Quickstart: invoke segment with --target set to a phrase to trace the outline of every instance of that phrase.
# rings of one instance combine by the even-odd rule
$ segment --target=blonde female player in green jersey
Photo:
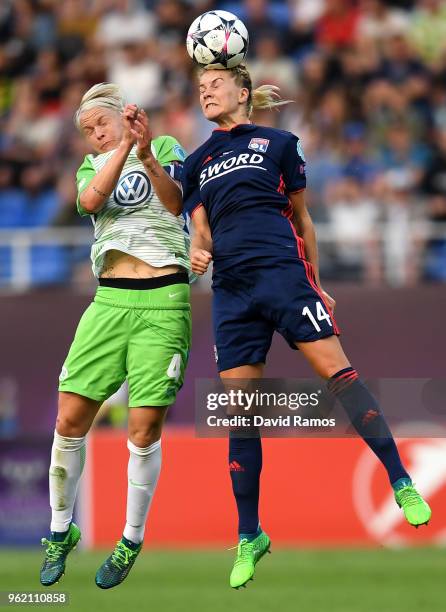
[[[189,351],[191,334],[189,292],[189,241],[182,215],[182,195],[178,180],[184,151],[174,138],[165,135],[152,140],[147,115],[132,104],[125,105],[117,86],[105,83],[93,86],[84,96],[75,117],[76,124],[96,155],[87,155],[77,174],[78,210],[81,215],[90,215],[94,225],[95,239],[91,252],[94,273],[100,280],[94,300],[82,317],[60,375],[58,412],[49,473],[50,502],[52,513],[50,539],[42,538],[46,552],[40,575],[41,583],[46,586],[53,584],[64,574],[66,557],[80,539],[80,530],[72,521],[73,508],[84,461],[86,435],[102,402],[114,393],[127,378],[129,387],[128,446],[129,451],[126,523],[122,538],[96,574],[96,584],[101,588],[109,588],[121,583],[129,572],[142,546],[146,519],[161,468],[161,431],[166,413],[182,384]]]

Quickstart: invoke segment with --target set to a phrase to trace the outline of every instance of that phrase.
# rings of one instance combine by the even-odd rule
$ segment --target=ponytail
[[[249,118],[253,111],[266,109],[270,110],[293,102],[292,100],[283,100],[279,94],[280,88],[274,85],[264,84],[253,90],[251,77],[247,69],[244,65],[239,65],[230,70],[237,84],[241,87],[247,88],[249,93],[247,103],[247,113]]]
[[[252,91],[251,98],[252,98],[250,111],[267,109],[270,110],[277,107],[291,103],[293,100],[285,100],[281,98],[279,93],[280,89],[279,87],[272,85],[265,84],[260,86]]]

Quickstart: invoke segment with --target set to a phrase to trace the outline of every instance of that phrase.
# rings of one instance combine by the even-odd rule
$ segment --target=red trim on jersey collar
[[[212,132],[221,131],[227,132],[232,130],[236,128],[242,127],[253,126],[254,128],[254,124],[252,123],[245,123],[241,124],[236,124],[230,128],[215,128]]]

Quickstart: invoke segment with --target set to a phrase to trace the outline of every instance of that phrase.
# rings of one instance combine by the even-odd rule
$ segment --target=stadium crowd
[[[176,137],[189,152],[206,140],[212,128],[199,113],[193,65],[185,50],[185,34],[194,17],[215,7],[236,12],[248,27],[251,39],[248,64],[255,85],[270,83],[280,86],[282,96],[295,101],[280,111],[257,113],[255,122],[294,131],[302,141],[307,161],[308,199],[313,218],[320,224],[321,267],[323,278],[403,286],[422,281],[446,281],[446,21],[446,3],[439,0],[313,0],[218,2],[203,0],[1,0],[0,13],[0,229],[70,226],[79,227],[88,222],[76,216],[74,174],[87,151],[71,120],[83,93],[95,82],[110,81],[118,83],[129,100],[147,109],[155,134],[167,133]],[[43,271],[35,274],[34,283],[63,282],[75,269],[88,270],[88,249],[67,250],[56,246],[54,251],[36,250],[34,256],[43,258]],[[4,245],[0,249],[0,284],[5,284],[11,257]]]

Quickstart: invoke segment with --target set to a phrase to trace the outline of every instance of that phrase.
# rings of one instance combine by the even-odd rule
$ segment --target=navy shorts
[[[333,335],[339,335],[339,329],[316,284],[313,267],[309,262],[299,259],[276,262],[270,267],[249,266],[237,267],[232,273],[227,273],[222,277],[214,276],[213,287],[213,319],[217,365],[220,372],[243,365],[265,363],[275,330],[283,336],[292,349],[296,349],[295,341],[314,341]]]

